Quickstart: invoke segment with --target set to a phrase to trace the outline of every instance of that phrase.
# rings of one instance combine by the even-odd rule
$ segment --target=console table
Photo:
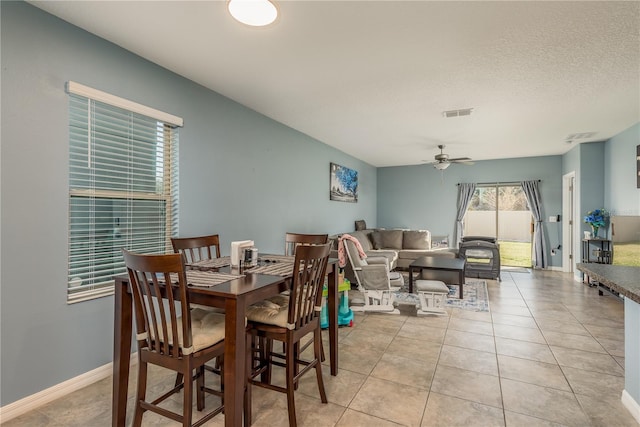
[[[582,263],[612,264],[613,260],[613,248],[611,240],[601,239],[582,239]],[[584,283],[588,284],[592,287],[598,284],[591,284],[591,279],[589,275],[585,273],[584,276]],[[602,291],[599,292],[602,296]]]
[[[612,264],[613,260],[613,246],[611,240],[601,239],[584,239],[582,242],[582,263],[589,263]]]

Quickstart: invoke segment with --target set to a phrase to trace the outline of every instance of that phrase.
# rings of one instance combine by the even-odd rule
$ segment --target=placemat
[[[190,263],[185,263],[185,266],[188,266],[194,269],[206,269],[219,268],[230,265],[230,256],[223,256],[223,257],[198,261]]]
[[[210,287],[244,276],[244,275],[204,271],[187,271],[186,274],[187,281],[190,286],[206,287]],[[172,273],[171,277],[172,281],[178,282],[178,276]]]
[[[293,264],[295,260],[295,256],[280,255],[267,254],[263,255],[259,255],[259,261],[262,262],[283,262]]]
[[[257,266],[244,271],[247,273],[256,273],[273,275],[286,276],[292,275],[293,269],[293,262],[277,262]]]

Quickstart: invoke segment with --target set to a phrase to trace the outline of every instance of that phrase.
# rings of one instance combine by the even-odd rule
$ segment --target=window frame
[[[113,221],[116,209],[120,209],[117,221],[124,215],[125,219],[128,248],[135,251],[135,245],[144,243],[145,253],[165,253],[172,252],[170,239],[178,234],[178,127],[183,126],[183,119],[169,114],[71,81],[66,84],[69,97],[69,154],[68,237],[69,241],[67,264],[68,273],[67,300],[69,304],[107,296],[114,294],[114,281],[107,271],[112,268],[117,275],[126,272],[122,257],[114,253],[122,243],[114,237],[97,237],[101,231],[99,219]],[[97,140],[92,127],[96,125],[91,113],[99,108],[102,119],[100,146],[108,148],[100,153],[99,160],[108,164],[135,171],[138,165],[150,166],[139,178],[129,174],[124,178],[116,172],[109,171],[98,184],[91,180],[98,167],[91,164],[95,154],[90,152]],[[78,156],[78,128],[81,134],[85,124],[87,136],[86,172],[80,173],[73,156]],[[165,232],[148,244],[140,234],[149,229],[154,231],[163,227]],[[144,212],[142,217],[158,219],[158,222],[144,221],[139,227],[134,224],[137,214],[134,210],[136,206]],[[86,119],[78,105],[86,101],[87,107]],[[123,139],[121,132],[123,123],[131,127]],[[112,111],[121,116],[111,120],[107,113]],[[159,215],[147,214],[154,209],[160,209]],[[86,247],[86,253],[79,252],[78,247]],[[154,137],[157,142],[156,150],[152,150]],[[136,120],[143,124],[141,128],[133,124]],[[141,137],[135,134],[140,130],[146,134]],[[80,125],[72,120],[81,119]],[[113,203],[109,212],[109,200]],[[144,187],[149,187],[155,182],[154,189]],[[126,154],[121,156],[123,146]]]

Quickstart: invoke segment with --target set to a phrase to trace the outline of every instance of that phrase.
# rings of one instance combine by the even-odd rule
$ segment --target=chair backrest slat
[[[181,254],[155,255],[141,255],[122,250],[130,279],[133,297],[139,350],[145,349],[174,357],[180,357],[182,348],[188,348],[192,345],[191,328],[191,319],[189,315],[179,317],[179,313],[189,313],[189,299],[187,289],[187,285],[182,258]],[[182,335],[182,342],[178,339]],[[180,312],[176,309],[180,306]]]
[[[182,238],[171,238],[173,248],[175,253],[181,253],[185,263],[189,263],[216,258],[220,258],[220,249],[219,234],[213,235]]]
[[[296,252],[296,248],[300,245],[311,245],[324,244],[328,242],[328,234],[304,234],[287,232],[285,236],[285,255],[294,256]]]
[[[300,328],[313,321],[319,316],[319,312],[315,308],[320,307],[322,299],[322,289],[328,261],[330,249],[330,245],[326,243],[321,245],[302,245],[297,248],[295,257],[293,281],[290,294],[290,299],[288,315],[288,323],[295,326],[296,329]]]

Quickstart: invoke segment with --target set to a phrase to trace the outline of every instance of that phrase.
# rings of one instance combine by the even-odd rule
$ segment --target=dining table
[[[293,257],[291,257],[291,268],[286,268],[286,257],[279,255],[269,256],[263,255],[260,264],[246,269],[233,268],[218,258],[216,267],[196,266],[186,266],[192,269],[214,271],[226,275],[225,280],[212,286],[188,286],[190,303],[222,308],[225,312],[224,391],[224,406],[225,426],[240,426],[243,422],[243,403],[246,374],[245,369],[246,348],[245,331],[246,310],[251,304],[275,295],[288,289],[293,275]],[[112,426],[125,427],[133,326],[133,302],[128,275],[115,276],[113,385],[112,404]],[[327,304],[329,319],[329,358],[331,375],[338,375],[338,268],[338,259],[329,258],[327,269]]]

